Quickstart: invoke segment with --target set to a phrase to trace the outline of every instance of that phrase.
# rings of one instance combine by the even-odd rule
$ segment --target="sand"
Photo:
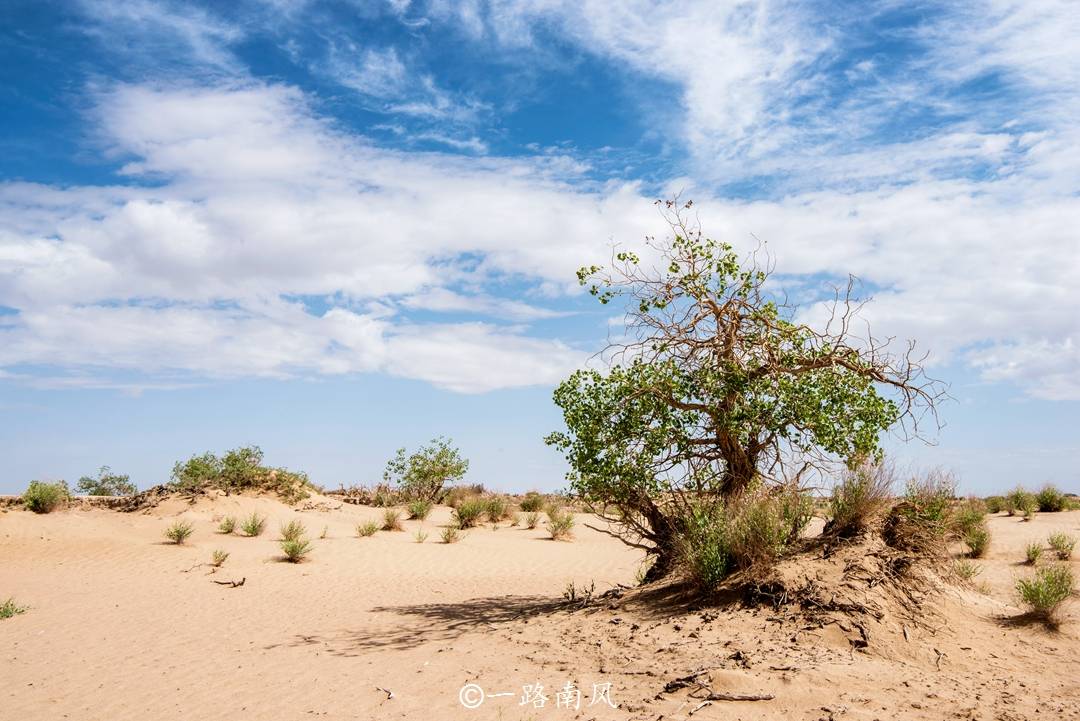
[[[1030,523],[1002,516],[990,519],[994,540],[976,589],[947,588],[934,603],[934,626],[908,628],[896,617],[874,625],[867,648],[852,646],[853,630],[837,624],[807,629],[768,608],[697,607],[679,598],[657,599],[665,590],[631,591],[578,610],[558,606],[568,583],[603,591],[634,582],[642,554],[585,525],[597,522],[580,515],[573,542],[553,542],[542,528],[476,528],[454,546],[438,542],[450,509],[438,507],[427,522],[405,521],[406,531],[356,538],[358,521],[381,518],[381,511],[316,498],[323,507],[297,511],[270,499],[231,496],[187,502],[173,499],[145,513],[76,509],[42,516],[12,509],[0,514],[0,600],[10,595],[31,609],[0,624],[0,719],[434,719],[801,719],[1080,718],[1080,604],[1070,604],[1058,633],[1002,621],[1018,612],[1011,589],[1027,542],[1059,529],[1080,536],[1080,512],[1041,514]],[[305,523],[314,542],[310,560],[299,565],[279,561],[278,525],[296,518]],[[218,535],[216,518],[255,510],[270,518],[260,538]],[[773,695],[772,701],[713,701],[704,706],[694,683],[663,692],[671,680],[699,671],[695,679],[716,692]],[[183,547],[166,543],[161,532],[176,517],[193,521],[196,531]],[[470,682],[490,693],[476,710],[463,707],[458,693]],[[526,685],[542,684],[545,705],[520,705]],[[580,708],[555,707],[558,700],[577,701],[573,693],[556,697],[569,681],[581,691]],[[215,573],[205,563],[217,547],[231,555]],[[422,545],[413,536],[421,526],[430,536]],[[236,589],[212,582],[244,579]],[[615,710],[602,701],[606,683]]]

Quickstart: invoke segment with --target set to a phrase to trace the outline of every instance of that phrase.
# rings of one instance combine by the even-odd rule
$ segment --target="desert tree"
[[[435,503],[440,501],[446,484],[460,480],[468,470],[469,461],[461,456],[460,450],[453,446],[450,440],[440,437],[432,440],[429,444],[409,455],[404,447],[399,449],[388,463],[384,472],[384,481],[397,485],[407,499]]]
[[[578,270],[578,280],[601,304],[625,303],[625,331],[599,355],[606,370],[586,369],[575,372],[555,390],[554,399],[563,414],[566,430],[550,434],[545,440],[567,456],[571,490],[623,528],[622,538],[657,555],[651,576],[667,573],[694,505],[704,501],[731,502],[757,484],[796,484],[836,464],[854,465],[881,457],[880,435],[889,428],[919,438],[928,421],[936,426],[936,404],[945,394],[940,384],[926,377],[913,342],[896,354],[889,339],[877,339],[858,315],[865,302],[856,297],[854,278],[831,291],[824,305],[825,318],[813,326],[799,319],[797,308],[776,293],[771,261],[761,248],[742,259],[731,245],[707,238],[691,218],[691,203],[657,202],[672,231],[664,241],[647,236],[643,254],[615,248],[609,267],[590,266]]]

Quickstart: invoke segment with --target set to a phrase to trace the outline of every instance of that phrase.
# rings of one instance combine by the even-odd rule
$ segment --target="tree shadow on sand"
[[[299,635],[286,645],[297,647],[306,646],[322,646],[326,652],[343,656],[358,656],[372,650],[416,648],[421,645],[452,641],[469,632],[497,630],[500,624],[546,615],[567,608],[564,601],[545,596],[500,596],[477,598],[455,603],[433,603],[374,607],[369,612],[375,614],[393,614],[407,620],[393,627],[375,627],[368,630],[348,630],[331,634]],[[272,648],[281,644],[266,647]]]

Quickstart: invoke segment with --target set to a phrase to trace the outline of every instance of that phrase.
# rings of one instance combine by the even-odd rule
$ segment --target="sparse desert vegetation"
[[[387,531],[404,531],[401,519],[401,512],[393,508],[389,508],[384,511],[383,515],[382,530]]]
[[[1030,578],[1019,579],[1016,584],[1016,590],[1022,602],[1028,607],[1030,615],[1045,622],[1053,624],[1058,620],[1057,615],[1062,605],[1075,591],[1075,579],[1071,568],[1064,564],[1054,564],[1038,568]]]
[[[285,560],[291,563],[299,563],[306,559],[312,548],[311,542],[304,538],[298,537],[299,538],[286,539],[280,540],[280,546],[284,556]]]
[[[131,482],[128,475],[114,474],[108,466],[104,466],[99,469],[97,477],[84,476],[80,478],[76,485],[77,492],[93,496],[127,496],[134,495],[138,490],[135,484]]]
[[[1059,560],[1069,560],[1072,556],[1073,551],[1076,544],[1076,539],[1068,534],[1061,532],[1051,533],[1048,539],[1048,543],[1050,547],[1055,553]]]
[[[222,549],[216,549],[212,552],[210,565],[215,568],[220,568],[230,556],[229,552]]]
[[[356,525],[356,533],[358,537],[364,538],[373,536],[381,527],[380,523],[373,521],[367,521]]]
[[[237,524],[236,518],[232,516],[227,516],[220,521],[218,527],[218,532],[225,535],[230,535],[235,531]]]
[[[453,521],[459,529],[464,529],[473,528],[482,520],[487,511],[487,503],[482,497],[469,497],[460,501],[453,512]]]
[[[456,543],[461,539],[462,535],[459,529],[453,526],[450,526],[443,529],[441,533],[441,539],[444,544],[452,544]]]

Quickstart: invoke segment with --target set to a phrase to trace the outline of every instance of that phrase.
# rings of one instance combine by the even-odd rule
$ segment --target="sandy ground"
[[[994,542],[978,579],[984,590],[946,589],[936,604],[933,624],[909,628],[893,617],[874,626],[868,648],[854,648],[850,627],[808,628],[767,608],[700,607],[635,591],[577,610],[556,607],[568,582],[602,591],[634,580],[642,555],[579,521],[574,542],[552,542],[543,530],[477,528],[458,544],[444,546],[437,538],[450,510],[439,507],[426,522],[406,521],[406,532],[356,538],[356,522],[381,518],[381,510],[351,506],[295,511],[269,499],[228,497],[188,504],[172,500],[149,512],[71,511],[41,516],[14,509],[0,514],[0,600],[10,595],[32,608],[26,613],[0,622],[0,720],[343,719],[797,719],[1080,718],[1080,604],[1071,604],[1059,633],[1002,621],[1016,612],[1011,591],[1028,541],[1061,529],[1080,536],[1080,513],[1042,514],[1029,523],[1002,516],[991,519]],[[315,544],[309,561],[295,566],[278,560],[277,527],[294,517],[303,520]],[[715,692],[774,695],[773,700],[701,702],[693,686],[663,690],[669,681],[698,671]],[[217,535],[215,518],[254,510],[270,517],[263,537]],[[184,547],[165,543],[161,532],[177,516],[194,521],[196,532]],[[484,702],[473,710],[461,705],[460,691],[466,683],[485,689]],[[231,555],[215,574],[201,564],[219,547]],[[538,684],[547,702],[521,705],[524,686]],[[561,699],[576,705],[576,694],[556,695],[570,681],[581,693],[579,709],[556,706]],[[420,526],[431,534],[422,545],[413,536]],[[244,578],[239,589],[212,583]]]

